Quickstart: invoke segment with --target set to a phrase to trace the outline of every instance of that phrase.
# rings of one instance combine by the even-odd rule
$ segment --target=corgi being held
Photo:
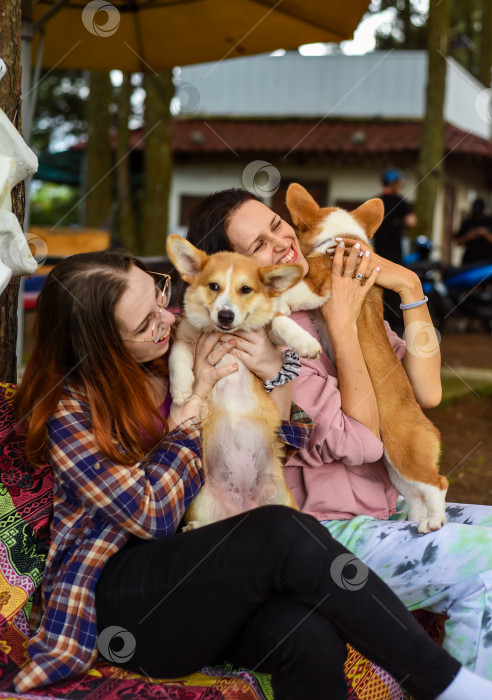
[[[267,504],[282,504],[297,508],[294,498],[283,477],[282,469],[283,445],[276,434],[282,422],[276,404],[265,390],[263,381],[250,372],[238,358],[228,353],[223,357],[218,366],[235,361],[238,365],[238,371],[219,380],[212,390],[202,424],[203,454],[205,484],[185,514],[188,530]],[[193,383],[194,349],[200,334],[221,330],[225,332],[256,330],[271,322],[277,314],[277,299],[282,292],[300,281],[304,272],[300,265],[290,264],[261,267],[250,258],[236,253],[220,253],[210,256],[196,248],[182,237],[172,234],[168,237],[167,250],[169,257],[183,279],[189,286],[185,294],[183,317],[178,327],[169,360],[169,377],[172,396],[175,403],[181,405],[191,396]],[[291,319],[287,319],[297,331],[298,341],[304,339],[316,356],[322,351],[320,345]]]
[[[362,306],[357,325],[361,348],[377,400],[381,436],[384,443],[384,455],[391,481],[409,504],[408,519],[419,523],[418,532],[425,533],[439,529],[445,522],[445,497],[448,486],[448,480],[439,474],[440,433],[423,413],[415,398],[407,375],[388,338],[383,321],[382,288],[375,286],[369,290]],[[305,279],[282,295],[282,301],[293,311],[318,308],[330,297],[332,259],[328,255],[336,246],[335,237],[353,238],[368,243],[384,217],[384,205],[380,199],[369,200],[351,213],[332,207],[320,208],[308,192],[298,184],[290,184],[287,193],[287,205],[298,232],[301,249],[309,264],[309,273]],[[316,312],[318,329],[322,343],[329,354],[330,346],[325,324],[320,314]],[[290,313],[284,306],[283,313]]]

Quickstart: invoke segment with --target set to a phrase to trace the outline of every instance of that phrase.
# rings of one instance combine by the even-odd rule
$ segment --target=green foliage
[[[39,154],[53,148],[53,139],[71,136],[77,139],[86,132],[85,104],[88,94],[88,76],[87,72],[71,70],[43,70],[37,89],[37,97],[35,118],[33,124],[31,141],[34,148]]]
[[[407,0],[373,0],[368,11],[372,14],[378,14],[390,9],[394,9],[394,20],[375,32],[376,50],[404,49],[409,50],[425,50],[427,38],[426,23],[426,13],[421,10],[418,3]]]
[[[37,89],[37,96],[35,116],[33,122],[31,142],[37,153],[43,153],[56,147],[56,141],[68,137],[74,142],[87,134],[87,119],[86,112],[89,93],[89,82],[90,74],[87,70],[42,70]],[[142,122],[142,107],[141,100],[134,100],[132,93],[140,88],[142,77],[138,74],[133,74],[131,78],[132,89],[130,93],[129,108],[129,117],[132,127],[140,126]],[[116,127],[118,110],[117,99],[119,89],[113,87],[113,93],[110,97],[110,112],[112,116],[112,126]]]
[[[466,395],[472,400],[480,400],[481,398],[492,394],[492,384],[488,376],[466,377],[466,381],[455,376],[447,376],[442,377],[443,398],[438,408],[446,410],[450,408],[456,399]]]
[[[407,50],[425,50],[427,38],[427,14],[422,8],[423,3],[415,0],[373,0],[369,8],[370,14],[377,14],[389,10],[393,10],[393,18],[375,33],[376,50],[402,49]],[[491,0],[450,0],[450,11],[451,21],[450,26],[448,55],[452,57],[472,74],[478,76],[479,72],[481,45],[480,36],[482,29],[482,19],[485,3]]]
[[[41,226],[54,225],[63,218],[63,226],[75,225],[79,223],[79,206],[76,206],[80,196],[79,189],[65,185],[58,185],[51,183],[42,183],[39,187],[33,190],[31,200],[31,224]]]
[[[452,0],[450,4],[451,14],[451,27],[450,32],[449,55],[474,75],[477,75],[479,60],[482,7],[482,0]]]

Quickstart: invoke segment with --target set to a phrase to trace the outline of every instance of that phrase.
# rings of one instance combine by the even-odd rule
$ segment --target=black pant
[[[432,641],[391,590],[376,575],[338,543],[316,519],[283,506],[266,506],[202,528],[155,541],[133,541],[110,559],[103,570],[96,589],[96,603],[99,634],[109,626],[121,626],[132,634],[136,643],[133,655],[121,666],[156,677],[175,677],[196,671],[204,665],[222,659],[256,670],[271,673],[276,700],[337,700],[348,697],[343,668],[346,641],[388,671],[418,699],[434,698],[451,682],[461,664]]]

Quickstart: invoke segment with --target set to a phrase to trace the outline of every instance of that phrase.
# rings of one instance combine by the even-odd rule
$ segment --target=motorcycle
[[[492,333],[492,260],[470,264],[459,267],[445,266],[438,260],[431,259],[431,253],[436,246],[424,236],[418,236],[414,242],[413,251],[403,258],[403,263],[418,275],[422,283],[424,293],[428,298],[429,312],[436,328],[441,331],[451,318],[460,320],[462,326],[467,326],[470,319],[478,319],[486,333]]]

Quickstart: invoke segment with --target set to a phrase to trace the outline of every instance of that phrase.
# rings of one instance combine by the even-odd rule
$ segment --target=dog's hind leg
[[[427,509],[427,514],[425,518],[420,521],[418,529],[420,533],[428,533],[436,530],[443,526],[446,522],[445,507],[445,499],[447,488],[440,488],[436,486],[419,482],[415,482],[416,487],[424,497]]]
[[[445,499],[447,487],[447,480],[443,477],[437,476],[440,486],[414,481],[409,481],[402,477],[385,455],[385,460],[391,481],[405,499],[408,505],[408,521],[418,522],[418,531],[422,534],[437,530],[446,523],[445,509]]]
[[[391,463],[385,452],[385,461],[391,481],[395,487],[404,498],[408,506],[408,521],[419,522],[423,520],[427,514],[427,508],[423,497],[415,485],[403,478]]]

